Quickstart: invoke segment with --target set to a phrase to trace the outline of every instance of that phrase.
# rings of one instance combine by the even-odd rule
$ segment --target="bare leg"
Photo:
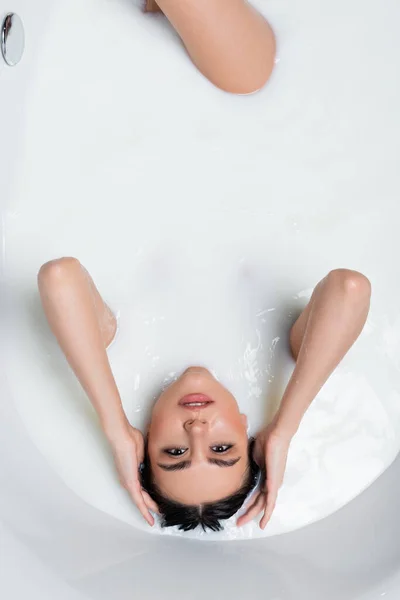
[[[193,62],[204,75],[219,88],[232,93],[245,94],[254,92],[262,88],[269,78],[273,70],[276,46],[273,31],[265,19],[245,0],[156,0],[147,0],[146,5],[148,11],[155,12],[157,4],[167,17],[180,36]]]
[[[276,427],[293,435],[297,429],[306,410],[330,375],[357,339],[363,328],[369,311],[371,288],[369,280],[361,273],[344,269],[339,269],[329,273],[316,287],[309,303],[294,325],[290,335],[290,342],[293,355],[297,361],[294,371],[286,389],[276,419]]]
[[[111,311],[102,299],[89,274],[76,258],[62,258],[47,263],[41,267],[38,277],[39,290],[44,310],[51,328],[70,365],[90,399],[98,413],[105,431],[110,433],[126,422],[119,395],[111,370],[106,352],[106,348],[116,333],[116,321]]]

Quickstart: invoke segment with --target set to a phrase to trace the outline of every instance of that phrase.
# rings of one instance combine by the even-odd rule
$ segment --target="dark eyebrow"
[[[187,469],[191,467],[191,461],[181,461],[181,462],[169,465],[165,464],[157,463],[160,468],[166,471],[170,471],[171,472],[175,471],[179,471]],[[232,467],[240,461],[242,457],[237,457],[239,458],[229,460],[225,460],[212,458],[213,459],[208,459],[208,463],[215,465],[222,468]]]
[[[239,458],[228,460],[216,459],[214,458],[208,459],[208,463],[216,465],[220,467],[231,467],[238,463],[241,459],[241,457],[237,457]]]
[[[178,471],[190,468],[191,464],[191,461],[181,461],[181,462],[173,464],[163,464],[157,463],[160,468],[166,471]]]

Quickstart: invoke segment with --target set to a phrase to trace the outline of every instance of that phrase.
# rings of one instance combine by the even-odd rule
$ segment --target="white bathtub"
[[[3,239],[1,263],[0,483],[0,591],[7,600],[24,598],[124,600],[132,597],[199,600],[217,595],[231,600],[252,597],[274,600],[398,600],[400,596],[400,458],[365,492],[329,518],[291,533],[258,540],[206,544],[174,537],[149,535],[91,506],[72,491],[49,464],[35,442],[30,423],[21,418],[21,399],[15,397],[19,297],[31,287],[37,260],[67,252],[74,216],[63,215],[67,232],[56,241],[48,235],[46,218],[39,214],[44,229],[33,240],[29,219],[19,214],[21,197],[30,198],[23,182],[42,177],[43,194],[51,204],[50,192],[69,184],[55,179],[62,171],[41,169],[38,157],[48,155],[32,117],[31,104],[40,118],[40,93],[44,94],[43,82],[48,81],[50,95],[53,82],[46,57],[54,23],[60,24],[59,9],[68,14],[68,0],[0,0],[0,15],[16,11],[25,23],[26,49],[22,62],[15,68],[7,68],[0,57],[0,195]],[[290,56],[293,64],[280,66],[268,93],[251,99],[229,100],[208,86],[195,72],[171,37],[171,57],[182,63],[180,72],[163,67],[156,73],[157,60],[150,69],[150,78],[158,77],[167,90],[162,101],[173,103],[172,85],[181,87],[181,73],[197,82],[211,121],[216,110],[222,120],[238,113],[237,136],[244,138],[246,131],[257,129],[246,113],[281,97],[284,118],[298,120],[304,112],[303,135],[307,138],[311,112],[318,131],[325,127],[333,142],[319,149],[333,152],[333,162],[345,177],[340,182],[333,176],[321,190],[307,178],[307,156],[303,158],[304,180],[296,173],[298,188],[287,198],[288,242],[298,234],[295,214],[307,231],[307,215],[328,232],[329,206],[337,201],[336,215],[345,219],[346,228],[340,235],[341,249],[328,237],[315,267],[304,265],[305,280],[310,283],[321,270],[342,262],[368,272],[377,291],[374,309],[380,324],[396,325],[399,285],[397,270],[400,179],[398,165],[400,130],[398,111],[400,96],[398,27],[400,12],[397,2],[339,2],[322,8],[311,0],[305,6],[306,15],[320,10],[324,29],[321,38],[313,37],[300,16],[301,10],[281,1],[271,2],[270,11],[281,40],[281,61]],[[70,19],[65,21],[65,52],[88,52],[79,12],[71,4]],[[373,376],[397,394],[400,390],[399,362],[393,357],[400,345],[393,327],[390,368]],[[81,90],[71,89],[71,96],[49,116],[49,131],[59,120],[79,118],[74,98]],[[284,95],[287,72],[295,70],[298,81],[306,78],[310,85],[294,105]],[[152,144],[158,144],[160,121],[150,119],[162,97],[152,83],[150,103],[147,132]],[[290,147],[297,139],[284,138],[278,151],[277,165],[284,169],[296,163]],[[329,29],[328,21],[332,21],[332,51],[316,57],[320,43]],[[369,90],[365,103],[344,111],[347,88],[359,98]],[[357,138],[364,135],[362,114],[370,117],[370,131],[363,144],[362,161],[357,154]],[[86,64],[105,77],[122,48],[109,47],[117,52],[106,66]],[[135,56],[133,62],[142,74],[137,94],[143,93],[143,56]],[[329,104],[331,77],[343,90]],[[116,11],[131,11],[129,0],[113,0]],[[291,176],[282,171],[277,178],[287,193]],[[76,253],[91,258],[91,250],[76,241]],[[166,157],[169,145],[155,148],[156,161]],[[23,222],[22,231],[13,237],[12,219]],[[199,139],[208,141],[204,120],[197,130]],[[358,45],[351,53],[352,30],[359,30]],[[165,121],[164,137],[174,134],[174,125]],[[99,0],[99,10],[108,10],[112,0]],[[380,31],[380,44],[374,39],[373,25]],[[367,356],[368,369],[375,370],[372,358]],[[35,193],[30,201],[43,207]],[[302,54],[294,52],[297,42],[303,47]],[[30,374],[22,369],[18,375],[22,380]],[[190,122],[190,109],[182,116]],[[52,132],[42,132],[48,142]],[[35,261],[30,258],[37,243]],[[182,84],[182,93],[192,97]],[[26,390],[36,383],[28,380]],[[100,241],[93,232],[94,245]],[[343,170],[343,155],[348,161]]]

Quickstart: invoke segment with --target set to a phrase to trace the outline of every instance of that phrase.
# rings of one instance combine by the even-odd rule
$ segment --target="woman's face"
[[[193,367],[184,372],[182,376],[164,391],[154,406],[148,433],[148,450],[154,481],[164,496],[183,504],[195,505],[219,500],[236,492],[242,485],[248,464],[247,418],[240,413],[235,398],[205,368]]]

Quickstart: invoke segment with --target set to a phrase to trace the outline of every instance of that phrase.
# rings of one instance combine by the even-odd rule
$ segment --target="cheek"
[[[168,412],[172,410],[176,406],[179,395],[179,388],[177,388],[176,383],[166,389],[159,397],[153,407],[152,414],[155,415],[160,415]]]
[[[156,417],[151,421],[148,432],[148,440],[147,444],[149,457],[152,464],[155,464],[160,457],[160,451],[165,447],[181,443],[181,437],[179,434],[179,430],[177,426],[176,420],[159,417],[161,418]]]
[[[150,445],[154,442],[155,438],[158,438],[162,432],[163,426],[163,420],[161,414],[160,416],[156,413],[157,414],[153,414],[149,425],[148,431],[149,441],[149,445]]]
[[[219,414],[215,422],[215,427],[222,430],[223,429],[234,432],[235,434],[242,435],[242,434],[247,436],[247,428],[240,414],[235,414],[230,413],[226,414]]]
[[[175,420],[169,411],[165,411],[161,410],[154,413],[153,414],[148,428],[149,444],[154,443],[155,441],[159,442],[169,437],[170,439],[174,435],[179,428],[179,424],[176,418]]]
[[[147,445],[150,461],[153,465],[159,459],[160,449],[164,446],[163,441],[163,430],[156,422],[151,424],[150,428],[149,428]]]

